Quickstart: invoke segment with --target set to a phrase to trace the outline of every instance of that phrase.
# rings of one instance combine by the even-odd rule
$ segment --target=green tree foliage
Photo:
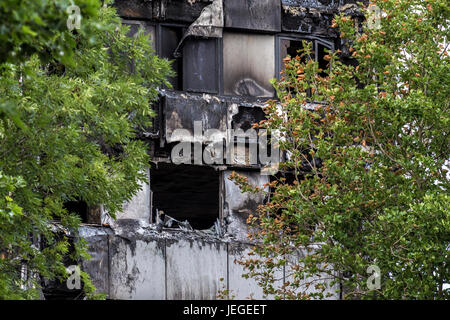
[[[12,32],[13,37],[8,43],[7,51],[23,52],[28,47],[30,53],[16,60],[6,59],[0,66],[0,96],[14,107],[20,125],[10,117],[3,117],[0,125],[0,299],[37,298],[38,277],[24,278],[20,272],[25,265],[27,272],[48,279],[63,279],[67,276],[63,262],[69,253],[72,260],[87,258],[84,240],[77,238],[72,249],[66,236],[56,236],[51,221],[58,220],[63,228],[75,234],[81,218],[65,209],[64,202],[81,200],[92,206],[103,204],[106,210],[112,215],[120,209],[123,202],[128,200],[139,190],[139,182],[145,178],[142,172],[149,162],[145,144],[136,138],[136,133],[149,127],[153,114],[150,105],[158,96],[157,88],[168,84],[165,79],[172,74],[169,62],[155,56],[150,40],[142,31],[133,37],[127,36],[128,27],[121,25],[120,19],[112,7],[93,1],[78,1],[83,12],[87,12],[82,21],[82,32],[65,31],[67,16],[65,11],[68,1],[24,1],[43,6],[25,18],[45,27],[35,28],[29,25],[34,34],[28,34],[27,28]],[[0,32],[14,28],[23,11],[19,7],[17,15],[1,22]],[[89,296],[93,295],[94,289],[87,275],[82,273],[84,291]],[[64,53],[71,52],[71,61],[60,59],[58,42]],[[39,52],[49,45],[49,54],[44,60]],[[0,13],[13,9],[5,7],[2,1]],[[47,32],[59,23],[51,36]],[[17,6],[20,1],[5,1]],[[37,248],[36,243],[46,244]]]
[[[67,21],[69,17],[67,10],[70,6],[76,4],[80,10],[81,17],[85,19],[95,18],[100,4],[98,0],[79,0],[75,2],[67,0],[6,0],[0,2],[0,17],[1,21],[0,28],[0,64],[7,62],[15,64],[25,62],[32,54],[37,54],[43,62],[55,59],[66,64],[73,64],[73,52],[76,46],[76,39],[67,31]],[[18,116],[15,104],[8,100],[8,96],[0,96],[0,119],[7,117],[12,120],[18,125],[23,127],[23,124]],[[102,29],[102,24],[82,24],[76,31],[85,38],[89,37],[91,42],[96,40],[91,28]]]
[[[449,299],[450,293],[443,285],[449,282],[450,221],[449,216],[449,94],[448,19],[450,15],[448,2],[440,0],[379,0],[373,2],[383,10],[379,28],[354,29],[358,24],[350,17],[342,15],[336,17],[335,24],[351,53],[352,63],[343,63],[342,52],[338,50],[326,56],[332,66],[331,70],[319,70],[317,62],[305,59],[310,53],[308,48],[298,56],[285,59],[286,67],[281,79],[275,85],[280,101],[271,101],[266,110],[269,119],[261,126],[282,133],[281,148],[289,153],[289,160],[280,166],[288,174],[271,182],[270,200],[258,208],[258,214],[249,217],[248,222],[253,226],[250,236],[260,244],[254,250],[258,257],[241,261],[248,269],[248,276],[258,279],[265,292],[294,299],[325,298],[329,288],[317,279],[332,279],[331,284],[342,283],[344,298],[369,299]],[[368,287],[367,281],[373,273],[366,270],[371,265],[379,266],[381,273],[381,287]],[[275,271],[284,266],[289,277],[286,283],[277,286]],[[244,187],[244,191],[257,191],[238,175],[233,175],[234,181]],[[307,102],[322,102],[313,108],[305,108]],[[292,256],[299,252],[299,260]]]
[[[76,45],[76,41],[67,30],[68,13],[66,11],[69,6],[75,4],[79,7],[82,18],[87,20],[96,17],[100,5],[98,0],[79,0],[75,1],[65,0],[5,0],[0,3],[0,15],[1,19],[0,34],[0,63],[23,61],[33,54],[37,53],[43,60],[56,59],[66,62],[70,62]],[[77,31],[80,34],[87,36],[93,36],[88,29],[88,24],[82,23]],[[102,27],[99,24],[96,28]]]

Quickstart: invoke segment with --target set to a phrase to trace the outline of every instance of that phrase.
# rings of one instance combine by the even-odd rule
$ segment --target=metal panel
[[[230,295],[235,295],[235,299],[240,300],[252,299],[263,300],[265,299],[270,300],[274,300],[274,295],[265,295],[262,287],[258,285],[258,280],[254,278],[244,278],[243,275],[249,273],[249,270],[237,262],[249,259],[255,259],[254,255],[248,255],[251,250],[252,245],[236,242],[230,242],[228,249],[228,278]],[[284,278],[284,267],[274,268],[274,279],[280,279],[275,281],[274,286],[277,288],[282,286]]]
[[[149,174],[149,170],[148,169],[144,170],[145,175],[146,173],[147,181],[145,182],[139,182],[141,188],[129,201],[125,202],[122,206],[122,210],[116,213],[116,219],[136,219],[146,221],[148,222],[150,218],[150,197]]]
[[[248,0],[244,1],[240,0],[224,0],[225,27],[230,28],[234,28],[275,32],[281,32],[281,4],[279,0]]]
[[[253,34],[231,33],[224,33],[223,43],[224,77],[224,93],[228,95],[234,95],[260,97],[273,97],[275,91],[268,80],[275,77],[275,47],[274,36],[269,35]]]
[[[261,192],[256,194],[250,193],[242,193],[241,189],[232,181],[229,178],[232,172],[231,170],[226,170],[224,173],[224,183],[225,187],[224,204],[225,211],[224,213],[228,222],[227,230],[229,234],[233,236],[236,240],[245,242],[248,241],[247,232],[248,234],[248,224],[245,222],[250,214],[255,215],[258,205],[263,204],[265,195]],[[258,172],[244,171],[240,170],[238,173],[245,176],[250,184],[261,188],[267,190],[264,186],[269,180],[268,175],[262,175]]]
[[[96,293],[102,293],[109,294],[110,283],[109,282],[109,245],[108,234],[113,232],[106,228],[100,227],[81,226],[79,230],[80,236],[86,240],[88,244],[88,252],[91,256],[91,260],[82,260],[82,269],[89,274],[92,281],[96,289]]]
[[[194,91],[214,93],[218,93],[218,75],[219,69],[217,61],[217,39],[206,39],[190,38],[184,43],[183,54],[183,89],[189,91]]]

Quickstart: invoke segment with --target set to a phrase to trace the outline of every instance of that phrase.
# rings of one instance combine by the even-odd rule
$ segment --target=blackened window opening
[[[207,167],[181,164],[177,165],[166,163],[151,164],[150,175],[151,187],[153,194],[152,213],[153,217],[157,217],[157,212],[163,211],[165,216],[168,216],[182,222],[187,220],[193,229],[203,230],[212,227],[219,216],[220,173],[211,167]]]
[[[160,56],[167,59],[172,61],[172,67],[176,74],[177,75],[169,79],[169,81],[172,85],[174,90],[183,90],[183,72],[182,59],[174,57],[174,53],[178,45],[182,38],[185,29],[181,27],[163,26],[161,28],[161,39]]]
[[[81,222],[84,223],[88,223],[88,214],[89,212],[87,203],[83,201],[66,201],[63,206],[69,213],[76,214],[81,218]]]

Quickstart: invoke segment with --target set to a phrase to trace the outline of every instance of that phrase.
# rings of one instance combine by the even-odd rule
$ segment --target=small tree
[[[81,218],[63,206],[68,201],[83,201],[92,206],[103,204],[106,210],[113,215],[136,193],[145,176],[141,172],[149,163],[146,144],[136,138],[136,133],[149,127],[153,113],[150,105],[158,96],[157,88],[167,83],[165,79],[172,74],[169,62],[155,56],[149,38],[141,31],[134,37],[126,36],[129,28],[123,25],[113,8],[93,1],[79,1],[95,7],[96,13],[91,18],[87,11],[82,21],[83,32],[62,31],[62,38],[70,40],[72,50],[70,62],[50,53],[45,59],[35,54],[25,55],[16,61],[8,61],[0,65],[0,96],[14,106],[14,117],[4,117],[0,129],[0,299],[36,298],[40,284],[35,277],[24,277],[20,274],[24,265],[29,275],[38,275],[47,279],[63,279],[67,276],[64,261],[69,254],[72,259],[88,258],[85,241],[77,238],[73,252],[69,252],[69,242],[67,236],[59,237],[53,231],[51,221],[58,220],[64,229],[76,234]],[[92,296],[94,289],[87,274],[82,273],[83,289],[88,296]],[[65,9],[71,2],[51,1],[50,6]],[[39,48],[41,36],[36,35],[37,42],[27,38],[30,48]],[[61,23],[65,26],[68,15],[64,13]],[[33,17],[37,22],[48,16],[44,15]],[[11,45],[20,45],[20,41]]]
[[[307,59],[310,53],[308,47],[296,57],[287,57],[284,74],[275,85],[280,101],[270,101],[266,111],[268,116],[262,127],[281,132],[280,148],[288,153],[288,159],[280,165],[283,173],[270,182],[270,200],[258,208],[258,214],[249,216],[248,221],[253,228],[250,237],[259,243],[254,249],[258,257],[240,262],[249,269],[248,276],[257,278],[265,292],[293,299],[325,298],[330,286],[341,283],[343,298],[380,299],[449,299],[450,293],[443,286],[449,282],[449,246],[450,242],[449,195],[449,88],[448,27],[449,8],[447,1],[435,0],[385,0],[373,1],[382,11],[379,28],[358,28],[352,18],[342,15],[336,17],[334,27],[338,27],[346,48],[327,54],[332,70],[320,70],[317,63]],[[288,281],[277,287],[273,276],[276,269],[285,266]],[[373,265],[381,271],[380,286],[370,286],[372,271],[367,268]],[[241,177],[234,175],[235,182],[244,187],[244,191],[257,191]],[[343,64],[343,50],[348,49],[351,57]],[[304,107],[310,102],[320,102],[314,109]],[[299,259],[293,258],[294,253],[300,255]]]

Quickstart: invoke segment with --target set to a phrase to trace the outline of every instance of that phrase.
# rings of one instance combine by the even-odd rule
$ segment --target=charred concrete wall
[[[274,297],[265,295],[254,279],[246,279],[241,276],[246,272],[236,261],[247,258],[252,245],[243,242],[229,241],[208,235],[193,232],[169,231],[158,233],[151,225],[133,220],[123,220],[112,229],[101,227],[81,227],[81,234],[88,241],[93,259],[82,264],[83,269],[89,273],[99,293],[106,293],[109,299],[138,299],[167,300],[180,299],[211,300],[217,299],[219,292],[227,289],[237,299],[270,299]],[[289,264],[287,266],[276,271],[275,277],[279,284],[289,279]],[[328,291],[332,294],[332,299],[336,299],[340,296],[334,291],[338,288],[334,288]]]

